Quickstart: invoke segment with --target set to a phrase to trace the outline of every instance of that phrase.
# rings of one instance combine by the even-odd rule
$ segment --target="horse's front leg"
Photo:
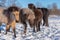
[[[48,21],[48,15],[45,20],[46,22],[46,26],[48,27],[49,26]]]
[[[35,32],[35,26],[33,26],[33,32]]]
[[[16,36],[16,32],[15,31],[16,27],[15,29],[16,21],[14,20],[11,24],[12,30],[13,28],[14,36],[15,38]]]
[[[36,20],[34,20],[33,32],[36,32],[35,27],[36,29],[37,23],[36,25]]]
[[[24,23],[23,23],[25,27],[24,30],[24,34],[26,34],[27,29],[27,25],[25,21]]]
[[[37,25],[37,31],[40,31],[40,22],[41,24],[40,20]]]

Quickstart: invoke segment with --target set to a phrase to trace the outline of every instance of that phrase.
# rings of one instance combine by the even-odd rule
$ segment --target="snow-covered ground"
[[[27,31],[26,35],[23,34],[24,28],[24,26],[22,24],[18,23],[16,23],[16,36],[18,37],[14,38],[13,36],[13,33],[12,32],[8,32],[6,36],[5,33],[5,28],[6,30],[5,26],[7,25],[3,24],[4,25],[0,26],[0,30],[1,28],[2,30],[0,34],[0,40],[60,40],[60,16],[52,15],[50,15],[49,18],[49,27],[43,26],[41,24],[41,31],[40,31],[36,33],[32,32],[32,28],[28,27],[30,26],[28,24]],[[12,30],[13,29],[9,30],[12,31]],[[3,27],[3,28],[2,29],[2,27]]]

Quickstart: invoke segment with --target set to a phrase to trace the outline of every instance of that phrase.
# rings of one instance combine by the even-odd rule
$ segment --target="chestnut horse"
[[[25,27],[24,29],[24,33],[26,33],[27,28],[27,24],[26,21],[30,22],[31,25],[29,26],[33,27],[35,18],[34,12],[30,9],[28,8],[22,8],[20,11],[20,12],[19,16],[21,20],[21,24],[22,22]]]
[[[15,14],[17,14],[18,13],[19,15],[19,9],[17,7],[11,6],[13,7],[10,7],[3,11],[5,12],[3,14],[7,17],[8,21],[6,28],[6,35],[8,30],[9,32],[10,27],[12,27],[14,33],[14,37],[16,37],[15,28],[16,22],[16,18],[17,18]]]
[[[48,9],[46,8],[36,8],[42,11],[43,17],[43,27],[44,25],[49,26],[48,23],[48,18],[49,14],[48,13]],[[35,5],[31,3],[32,4],[28,4],[28,8],[33,9],[34,9]]]
[[[34,23],[35,21],[36,30],[39,31],[40,31],[40,25],[43,18],[43,14],[41,10],[37,9],[34,5],[33,7],[33,4],[28,4],[28,8],[29,8],[34,11],[35,15],[35,19]],[[34,33],[35,31],[35,26],[34,28]]]

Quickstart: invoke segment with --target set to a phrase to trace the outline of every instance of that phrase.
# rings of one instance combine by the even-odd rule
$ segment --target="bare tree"
[[[57,9],[57,4],[55,3],[52,4],[52,9]]]
[[[52,9],[54,14],[57,14],[58,8],[57,9],[57,4],[55,3],[52,4]]]
[[[12,6],[10,5],[17,5],[14,3],[18,0],[8,0],[8,5]]]
[[[52,6],[48,4],[47,7],[48,9],[52,9]]]

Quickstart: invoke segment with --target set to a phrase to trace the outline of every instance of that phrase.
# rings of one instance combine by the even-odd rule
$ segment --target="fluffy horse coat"
[[[8,30],[9,32],[10,27],[12,27],[14,33],[14,37],[16,37],[15,29],[16,21],[16,17],[15,16],[16,12],[18,12],[19,11],[17,7],[12,7],[14,6],[10,7],[3,11],[5,12],[3,13],[7,18],[8,20],[6,28],[6,35]]]
[[[26,21],[30,22],[31,26],[32,27],[34,23],[35,16],[33,11],[30,9],[28,8],[24,8],[20,10],[20,14],[19,14],[21,21],[24,25],[25,26],[24,31],[24,33],[26,33],[27,27]]]
[[[48,22],[49,10],[46,8],[36,8],[42,11],[43,17],[43,27],[44,25],[49,26]],[[28,7],[33,10],[35,7],[35,5],[31,3],[32,4],[28,4]]]
[[[38,9],[32,4],[28,4],[28,8],[30,8],[33,12],[34,10],[35,18],[35,22],[34,20],[35,24],[34,30],[35,32],[35,28],[36,26],[36,30],[39,31],[40,31],[40,24],[43,18],[43,16],[42,11]]]

